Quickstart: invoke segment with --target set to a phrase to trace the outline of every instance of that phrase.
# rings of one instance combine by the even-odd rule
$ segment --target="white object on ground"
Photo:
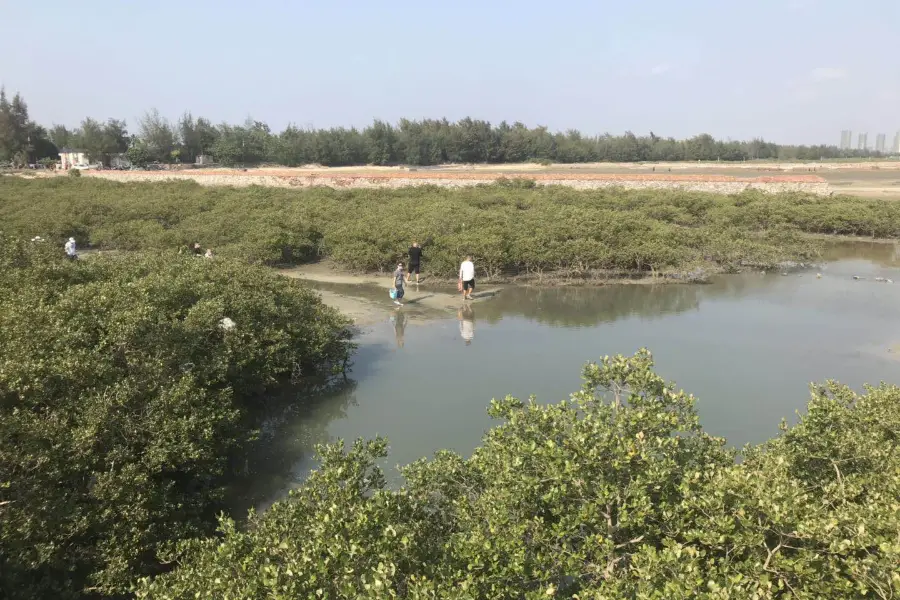
[[[231,330],[235,328],[236,324],[233,320],[227,317],[221,319],[219,324],[222,329],[227,331]]]

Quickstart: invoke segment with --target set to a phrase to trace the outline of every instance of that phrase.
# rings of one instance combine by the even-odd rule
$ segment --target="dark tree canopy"
[[[333,166],[406,164],[424,166],[446,163],[540,163],[788,160],[811,160],[878,157],[882,154],[869,150],[846,150],[830,145],[780,145],[760,139],[745,141],[718,140],[705,133],[683,140],[660,137],[653,132],[640,136],[629,131],[621,135],[588,134],[574,130],[553,133],[543,126],[529,127],[520,122],[496,124],[468,117],[452,122],[446,119],[401,120],[394,125],[378,119],[364,129],[336,127],[325,129],[302,128],[292,124],[277,133],[265,123],[248,117],[242,124],[213,123],[188,111],[173,123],[153,108],[138,120],[137,134],[128,138],[125,122],[111,119],[104,124],[87,117],[74,132],[58,124],[40,134],[59,147],[68,146],[86,150],[94,160],[108,162],[111,155],[128,151],[134,162],[193,163],[203,154],[226,166],[273,164],[288,166],[311,164]],[[0,162],[12,161],[17,152],[23,151],[28,130],[27,107],[18,94],[9,102],[4,95],[0,101]]]

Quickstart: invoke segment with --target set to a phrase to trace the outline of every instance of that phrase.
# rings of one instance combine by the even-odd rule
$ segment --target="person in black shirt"
[[[417,285],[419,283],[420,265],[422,254],[422,250],[418,243],[414,241],[408,251],[409,260],[408,263],[407,277],[406,281],[409,283],[414,272]]]

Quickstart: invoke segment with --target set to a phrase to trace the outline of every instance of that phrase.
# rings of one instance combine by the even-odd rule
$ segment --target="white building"
[[[88,164],[88,160],[86,152],[82,150],[67,148],[65,147],[59,150],[60,162],[60,167],[62,170],[66,170],[76,165],[84,165]]]
[[[840,149],[845,150],[850,150],[852,147],[852,130],[842,130],[841,134],[841,138]]]

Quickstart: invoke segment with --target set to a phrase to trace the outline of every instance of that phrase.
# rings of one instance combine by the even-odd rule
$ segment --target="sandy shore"
[[[412,322],[424,322],[454,314],[463,304],[460,294],[447,291],[447,286],[424,279],[421,285],[410,283],[406,285],[402,309],[393,304],[388,295],[391,279],[389,275],[380,276],[351,274],[335,270],[326,264],[317,264],[288,269],[279,269],[279,274],[306,281],[315,287],[325,303],[336,308],[352,319],[357,326],[367,326],[385,320],[398,310],[402,310],[412,317]],[[487,285],[473,293],[473,303],[488,301],[502,291],[499,286]]]

